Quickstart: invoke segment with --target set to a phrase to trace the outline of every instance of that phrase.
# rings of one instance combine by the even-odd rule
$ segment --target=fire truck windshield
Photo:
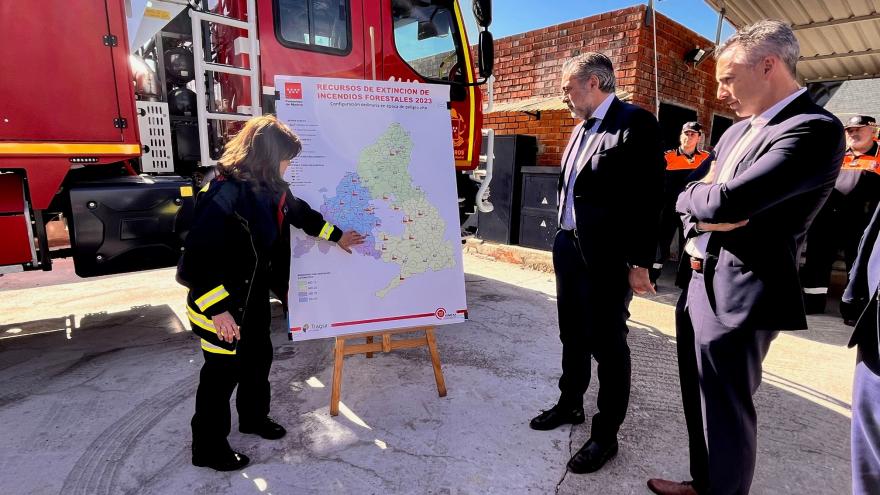
[[[348,52],[350,48],[349,39],[350,25],[348,0],[277,0],[277,6],[279,35],[283,42],[295,44],[300,48],[343,54]]]
[[[464,36],[459,28],[458,19],[454,10],[453,0],[392,0],[392,13],[394,24],[394,39],[397,52],[417,73],[428,79],[448,81],[464,81],[460,59]]]

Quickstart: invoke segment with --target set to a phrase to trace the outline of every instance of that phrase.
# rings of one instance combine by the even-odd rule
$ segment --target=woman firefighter
[[[351,246],[363,243],[363,236],[353,231],[345,232],[328,222],[305,202],[291,195],[282,175],[290,162],[301,150],[301,142],[292,131],[272,116],[261,116],[250,120],[226,146],[216,168],[217,176],[201,189],[196,198],[195,220],[186,239],[184,252],[179,268],[179,278],[190,289],[187,298],[187,311],[194,333],[200,337],[205,362],[201,370],[192,425],[192,464],[221,471],[237,470],[249,464],[248,457],[232,450],[227,441],[231,423],[229,402],[233,389],[238,386],[236,401],[240,432],[278,440],[286,430],[269,417],[270,387],[268,377],[274,353],[269,331],[271,318],[269,290],[273,291],[286,304],[290,257],[289,224],[309,234],[334,243],[351,254]]]

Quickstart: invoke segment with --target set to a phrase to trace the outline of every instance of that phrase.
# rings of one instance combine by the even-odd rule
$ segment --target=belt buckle
[[[690,266],[694,271],[699,272],[697,273],[702,272],[703,268],[703,260],[702,260],[698,258],[692,257],[690,259]]]

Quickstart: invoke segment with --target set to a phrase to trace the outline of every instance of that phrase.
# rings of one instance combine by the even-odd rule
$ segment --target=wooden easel
[[[427,346],[430,354],[439,397],[445,397],[447,392],[443,375],[433,327],[422,327],[393,330],[377,333],[364,333],[335,337],[334,365],[331,390],[330,415],[336,417],[339,413],[339,405],[341,389],[343,362],[345,356],[357,354],[366,354],[366,358],[372,358],[374,352],[389,352],[396,349],[416,348]],[[417,331],[424,331],[424,335],[419,337],[406,339],[392,340],[392,335],[396,334],[416,332]],[[347,343],[347,340],[365,338],[367,343]],[[380,337],[380,342],[374,342],[374,337]]]

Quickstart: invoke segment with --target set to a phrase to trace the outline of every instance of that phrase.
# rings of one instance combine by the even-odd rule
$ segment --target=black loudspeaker
[[[537,141],[535,136],[521,135],[495,136],[493,175],[489,188],[490,192],[489,200],[495,208],[491,213],[479,212],[477,237],[484,240],[514,245],[518,240],[521,188],[521,167],[536,165]],[[485,148],[481,153],[485,154]]]
[[[558,205],[557,186],[560,173],[559,167],[552,166],[522,167],[522,194],[520,218],[519,245],[544,250],[551,250],[558,223],[557,217]]]

